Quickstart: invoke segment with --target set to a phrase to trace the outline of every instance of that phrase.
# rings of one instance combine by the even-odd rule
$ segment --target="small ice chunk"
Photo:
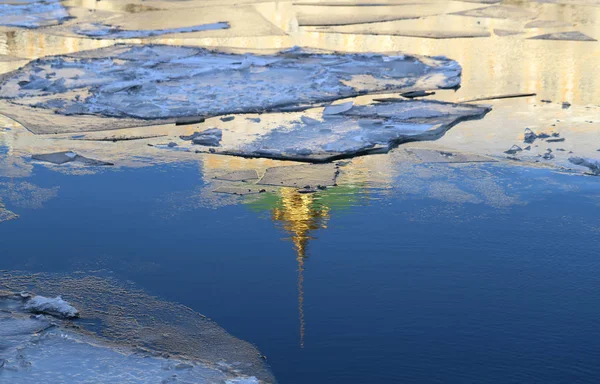
[[[524,137],[524,142],[530,144],[532,144],[538,137],[530,128],[526,128],[525,130]]]
[[[349,111],[353,106],[354,104],[353,101],[337,104],[332,104],[326,107],[323,112],[323,115],[335,115]]]
[[[600,161],[593,159],[578,157],[572,157],[568,160],[573,164],[589,168],[591,172],[591,174],[596,175],[600,175]]]
[[[92,166],[104,166],[113,165],[112,163],[99,160],[91,159],[77,154],[71,151],[67,151],[63,152],[60,152],[44,154],[36,154],[32,155],[32,159],[37,161],[46,162],[54,164],[59,165],[72,162],[76,162]]]
[[[545,34],[537,36],[531,37],[530,39],[538,40],[542,40],[577,41],[582,41],[593,42],[597,41],[597,40],[578,31],[571,31],[567,32],[560,32]]]
[[[219,146],[222,139],[222,130],[217,128],[212,128],[199,132],[194,132],[192,135],[182,136],[179,137],[183,140],[192,141],[194,144],[206,146]]]
[[[504,153],[513,155],[517,153],[522,151],[523,149],[517,145],[513,145],[509,150],[505,151],[504,152]]]
[[[25,309],[28,311],[39,314],[46,314],[58,317],[70,319],[79,317],[79,312],[75,308],[65,301],[59,296],[55,298],[49,298],[41,296],[36,296],[25,302]]]

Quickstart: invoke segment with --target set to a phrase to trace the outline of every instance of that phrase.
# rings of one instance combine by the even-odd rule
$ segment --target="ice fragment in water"
[[[217,23],[205,24],[194,26],[155,30],[125,30],[113,26],[98,24],[90,24],[78,26],[74,28],[74,32],[78,34],[93,38],[102,39],[127,39],[144,38],[172,34],[186,33],[212,30],[227,29],[231,27],[228,22],[219,22]]]
[[[128,117],[138,119],[170,119],[174,122],[185,117],[276,111],[318,103],[322,104],[367,93],[413,91],[421,89],[452,88],[460,83],[461,67],[454,61],[441,57],[388,56],[379,54],[326,54],[292,50],[273,55],[231,54],[213,52],[199,48],[146,45],[142,46],[118,46],[61,56],[41,58],[5,76],[0,84],[0,98],[18,106],[31,107],[26,114],[0,107],[1,112],[17,117],[26,126],[36,124],[35,116],[47,110],[64,115],[92,115],[96,118],[105,117]],[[86,98],[73,98],[73,92],[87,94]],[[43,80],[34,83],[30,79],[32,75]],[[55,125],[56,131],[62,130],[60,124]]]
[[[79,317],[79,312],[75,308],[65,301],[59,296],[55,298],[48,298],[41,296],[36,296],[26,301],[25,305],[25,309],[33,313],[48,314],[54,316],[65,318],[75,318]]]
[[[32,159],[43,162],[47,162],[59,165],[72,162],[82,163],[82,164],[94,166],[99,166],[114,165],[108,162],[97,160],[92,159],[82,156],[70,151],[65,152],[60,152],[44,154],[36,154],[32,155]]]
[[[517,145],[513,145],[509,150],[505,151],[504,152],[504,153],[509,154],[515,154],[522,151],[522,148]]]
[[[448,103],[423,100],[405,100],[394,102],[386,102],[361,106],[356,105],[344,112],[337,113],[334,118],[330,118],[320,121],[303,116],[297,121],[273,129],[253,140],[223,150],[217,153],[247,157],[260,157],[315,162],[324,162],[377,152],[386,152],[398,144],[409,141],[434,140],[440,137],[450,128],[461,121],[483,117],[489,110],[487,106]]]
[[[183,140],[191,140],[195,144],[207,146],[219,146],[222,139],[222,130],[217,128],[212,128],[200,132],[196,132],[191,135],[187,136],[179,136]]]
[[[351,101],[339,104],[332,104],[326,107],[323,112],[323,115],[336,115],[345,112],[349,110],[353,107],[353,102]]]
[[[579,157],[572,157],[568,159],[571,163],[576,165],[589,168],[591,174],[596,175],[600,175],[600,161],[592,159],[588,159]]]

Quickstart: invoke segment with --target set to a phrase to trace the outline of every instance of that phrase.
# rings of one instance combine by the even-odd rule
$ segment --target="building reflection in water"
[[[307,252],[309,241],[313,239],[312,232],[322,228],[326,228],[328,220],[330,216],[330,209],[326,206],[322,205],[315,200],[315,195],[309,194],[300,194],[294,189],[283,189],[280,191],[281,197],[280,205],[276,207],[272,210],[272,220],[280,223],[285,231],[289,234],[294,246],[296,253],[296,258],[298,265],[298,279],[297,283],[298,291],[298,304],[300,327],[300,348],[304,347],[305,324],[304,313],[304,263],[308,256]]]

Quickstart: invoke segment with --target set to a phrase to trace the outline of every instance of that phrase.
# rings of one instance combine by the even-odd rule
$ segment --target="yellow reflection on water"
[[[272,220],[281,223],[284,230],[289,234],[294,246],[297,255],[296,259],[298,263],[298,303],[300,327],[300,347],[304,347],[305,326],[304,313],[304,263],[307,256],[308,243],[312,239],[311,232],[327,227],[327,222],[330,216],[329,208],[320,204],[316,204],[314,195],[310,194],[300,194],[294,189],[285,188],[280,191],[280,205],[276,207],[272,210]]]

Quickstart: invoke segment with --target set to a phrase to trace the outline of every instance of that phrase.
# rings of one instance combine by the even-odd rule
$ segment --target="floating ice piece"
[[[20,0],[16,1],[4,1],[0,3],[0,25],[7,26],[29,28],[36,28],[60,24],[70,17],[66,9],[60,2],[60,0]]]
[[[591,174],[596,175],[600,175],[600,161],[593,159],[589,159],[578,157],[572,157],[568,160],[573,164],[589,168],[591,172]]]
[[[537,36],[532,37],[529,39],[542,40],[552,40],[575,41],[597,41],[597,40],[578,31],[571,31],[567,32],[560,32],[545,34]]]
[[[435,92],[419,91],[414,91],[412,92],[406,92],[401,94],[401,96],[406,98],[411,99],[421,97],[425,97],[435,95]]]
[[[217,153],[247,157],[259,157],[314,162],[326,162],[342,158],[348,158],[365,154],[386,152],[398,144],[409,141],[435,140],[440,137],[450,128],[461,121],[483,117],[489,111],[489,107],[476,105],[447,103],[435,101],[401,99],[401,101],[385,102],[362,106],[355,106],[330,118],[325,115],[323,122],[304,119],[294,122],[289,126],[281,126],[272,130],[250,142],[241,144],[237,147],[227,148]]]
[[[6,209],[4,205],[0,202],[0,223],[11,220],[17,219],[19,216],[16,214]]]
[[[79,311],[65,301],[59,296],[55,298],[48,298],[41,296],[36,296],[26,301],[24,308],[31,312],[41,314],[46,314],[62,318],[70,319],[79,317]]]
[[[525,130],[524,137],[524,142],[528,144],[532,144],[538,137],[530,128],[526,128]]]
[[[222,139],[222,130],[217,128],[212,128],[200,132],[196,132],[191,135],[187,136],[179,136],[183,140],[191,140],[194,144],[208,146],[219,146]]]
[[[25,112],[0,104],[0,112],[16,118],[27,127],[40,125],[42,111],[48,110],[60,115],[95,115],[91,118],[111,117],[175,121],[183,117],[220,115],[271,111],[317,103],[321,104],[366,93],[389,92],[456,87],[460,82],[461,67],[455,62],[443,57],[434,58],[372,54],[335,54],[311,53],[296,49],[273,55],[245,55],[218,53],[198,48],[154,45],[138,46],[117,46],[62,56],[39,59],[4,77],[0,85],[0,99],[5,99],[10,106],[32,107]],[[52,119],[46,118],[44,126],[52,125]],[[57,131],[64,129],[57,123],[53,128]]]
[[[60,152],[45,154],[36,154],[32,155],[32,159],[38,161],[47,162],[55,164],[60,165],[71,162],[75,162],[82,163],[86,165],[97,166],[114,165],[111,163],[87,158],[70,151]]]
[[[517,153],[522,151],[523,150],[520,146],[516,145],[513,145],[511,148],[506,151],[504,151],[504,153],[513,155]]]
[[[98,24],[88,24],[75,27],[74,32],[78,34],[97,39],[130,39],[154,37],[168,34],[187,33],[211,30],[227,29],[231,26],[226,22],[219,22],[215,23],[205,24],[194,26],[155,30],[125,30],[113,26]]]
[[[323,112],[323,115],[336,115],[345,112],[349,111],[352,108],[354,103],[352,101],[339,104],[332,104],[326,107]]]

